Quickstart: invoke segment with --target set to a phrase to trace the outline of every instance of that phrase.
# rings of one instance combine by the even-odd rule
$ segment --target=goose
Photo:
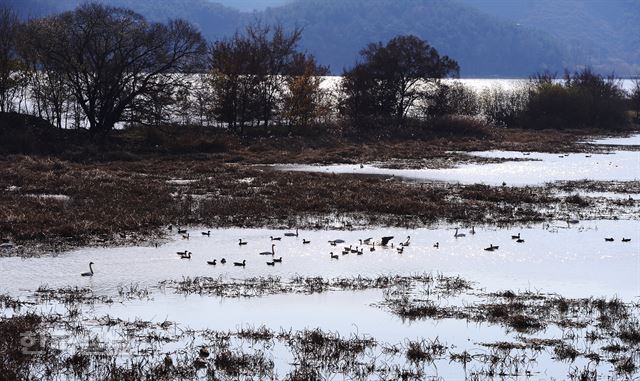
[[[439,242],[437,242],[432,246],[435,248],[439,248]]]
[[[357,245],[355,249],[351,249],[350,252],[353,253],[358,253],[358,247]]]
[[[92,268],[93,262],[90,262],[89,264],[90,272],[86,272],[81,274],[81,276],[86,277],[90,277],[94,275],[94,272]]]
[[[498,249],[499,247],[500,246],[495,246],[492,244],[490,244],[490,247],[483,249],[486,251],[493,251]]]
[[[243,267],[247,266],[246,265],[246,260],[241,261],[243,262],[234,262],[234,266]]]
[[[475,229],[475,228],[473,225],[469,233],[473,235],[476,234]]]
[[[389,242],[390,241],[395,237],[392,236],[381,237],[381,244],[382,246],[386,246]]]
[[[272,244],[272,246],[271,251],[267,251],[261,252],[258,254],[263,255],[275,255],[275,244]]]
[[[512,235],[511,238],[514,239],[520,239],[520,233],[516,234],[518,235]]]
[[[188,232],[186,235],[184,233],[182,236],[183,239],[189,240],[190,236]]]
[[[337,243],[334,241],[329,241],[330,245],[333,246],[337,246]]]
[[[525,241],[524,239],[520,238],[519,238],[515,241],[518,243],[524,243]]]
[[[167,228],[170,232],[171,231],[173,230],[173,225],[170,224]]]
[[[280,258],[274,258],[273,261],[275,263],[282,263],[282,257],[278,257]]]
[[[375,243],[372,243],[372,245],[370,249],[368,249],[372,252],[375,251]]]
[[[243,239],[239,239],[239,245],[246,245],[247,243],[248,242],[241,240]]]
[[[337,259],[335,260],[339,259],[339,256],[337,254],[333,254],[333,252],[330,252],[330,258],[333,259]]]
[[[182,229],[178,228],[177,232],[180,234],[185,234],[187,233],[187,229]]]
[[[222,258],[220,262],[222,264],[226,264],[226,262],[227,262],[225,258]]]
[[[303,242],[301,243],[306,244],[310,244],[310,240],[303,239]]]
[[[614,238],[610,237],[612,238],[605,238],[605,241],[609,242],[613,242],[614,240]]]
[[[186,254],[180,256],[181,259],[189,259],[190,261],[191,257],[192,252],[191,254],[191,252],[187,252]]]
[[[343,249],[343,251],[351,251],[352,245],[351,245],[348,247],[345,246]]]
[[[345,243],[345,241],[341,239],[336,239],[332,241],[336,243],[338,243],[336,244]]]
[[[296,228],[296,232],[295,233],[289,232],[285,233],[284,236],[291,237],[298,237],[298,228]]]
[[[362,248],[355,254],[359,255],[363,255],[364,253],[363,248]]]
[[[271,241],[280,241],[281,239],[281,237],[276,237],[270,236]]]
[[[372,239],[374,238],[370,237],[363,240],[360,240],[361,244],[367,244],[367,245],[372,243]]]
[[[273,261],[268,261],[265,263],[269,266],[275,266],[275,262]]]
[[[209,349],[208,351],[207,347],[203,346],[200,350],[199,352],[199,356],[202,358],[208,358],[210,354]]]
[[[631,238],[622,238],[622,242],[630,242],[631,240]]]
[[[407,238],[405,242],[401,243],[401,246],[409,246],[410,240],[411,237],[409,236],[407,236]]]
[[[456,238],[463,237],[467,236],[463,233],[458,233],[459,228],[455,228],[455,229],[454,237]]]
[[[177,254],[178,255],[182,255],[180,256],[185,255],[189,252],[187,250],[186,249],[185,251],[180,251],[176,252]]]
[[[402,247],[398,247],[397,250],[398,253],[401,254],[403,253],[404,247],[403,245]]]
[[[217,264],[217,260],[215,259],[212,261],[207,261],[207,264],[215,266]]]
[[[342,255],[346,255],[350,253],[350,250],[344,250],[343,252],[342,250]]]
[[[200,233],[204,236],[206,236],[210,237],[210,233],[211,233],[209,229],[207,232],[202,232]]]

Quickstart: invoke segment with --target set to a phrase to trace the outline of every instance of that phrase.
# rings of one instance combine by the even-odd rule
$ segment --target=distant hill
[[[463,4],[474,7],[481,11],[506,21],[514,22],[527,29],[544,31],[564,45],[571,61],[589,65],[602,72],[615,72],[625,74],[640,74],[640,0],[518,0],[514,1],[494,0],[456,0]]]
[[[255,19],[305,28],[301,47],[316,55],[320,62],[330,66],[334,74],[355,63],[359,52],[368,42],[384,41],[398,34],[414,34],[428,41],[442,53],[449,55],[460,62],[462,77],[522,77],[546,69],[560,72],[566,67],[572,68],[577,64],[590,64],[605,71],[615,67],[618,74],[632,73],[640,62],[640,49],[630,49],[639,44],[640,35],[637,17],[640,0],[562,0],[332,0],[209,0],[99,0],[105,4],[128,7],[154,20],[163,21],[169,18],[184,18],[196,24],[207,38],[212,40],[231,35],[236,29]],[[35,17],[75,8],[82,0],[3,0],[17,9],[22,17]],[[260,11],[242,12],[250,9],[264,9]],[[616,4],[610,9],[603,4]],[[607,8],[599,11],[597,6]]]

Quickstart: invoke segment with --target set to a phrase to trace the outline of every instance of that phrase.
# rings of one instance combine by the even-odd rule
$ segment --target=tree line
[[[615,77],[603,77],[587,69],[574,73],[566,73],[562,80],[549,73],[537,75],[523,89],[511,90],[491,89],[476,93],[459,83],[443,80],[459,76],[460,67],[454,59],[442,55],[425,41],[415,36],[398,36],[385,43],[371,43],[361,51],[359,62],[344,70],[341,80],[330,86],[325,85],[329,69],[298,47],[303,31],[297,27],[287,31],[282,25],[265,25],[257,21],[227,39],[207,43],[195,26],[183,20],[172,20],[165,23],[152,22],[127,9],[88,3],[58,15],[21,22],[10,8],[0,8],[0,112],[28,113],[44,119],[59,128],[87,128],[92,137],[105,137],[117,126],[201,125],[223,127],[242,135],[250,131],[280,127],[291,134],[313,126],[357,135],[394,136],[427,134],[435,129],[447,133],[487,126],[534,128],[619,128],[628,124],[627,110],[640,110],[640,80],[631,94],[624,92]]]

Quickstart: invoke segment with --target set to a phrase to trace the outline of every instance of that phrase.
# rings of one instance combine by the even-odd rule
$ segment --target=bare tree
[[[6,6],[0,6],[0,112],[5,112],[11,110],[13,105],[13,101],[22,79],[20,63],[17,52],[17,37],[20,24],[17,16],[14,11]]]
[[[147,22],[142,16],[129,10],[94,4],[85,4],[73,11],[50,17],[36,24],[30,36],[32,46],[39,52],[38,57],[49,67],[63,75],[76,103],[81,107],[89,125],[91,134],[104,136],[121,120],[126,110],[130,109],[138,98],[145,97],[149,98],[180,78],[176,73],[192,72],[200,67],[206,46],[199,32],[185,21],[175,20],[165,24]]]
[[[458,75],[459,69],[457,62],[446,56],[441,56],[436,49],[417,37],[409,35],[396,37],[392,39],[385,45],[379,42],[370,44],[360,53],[364,61],[344,73],[343,90],[345,97],[344,109],[349,115],[358,117],[365,116],[383,119],[387,121],[395,120],[398,125],[402,125],[408,113],[419,99],[424,97],[430,84],[438,84],[441,78]]]

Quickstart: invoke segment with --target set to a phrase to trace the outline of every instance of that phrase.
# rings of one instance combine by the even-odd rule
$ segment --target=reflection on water
[[[119,285],[135,283],[152,288],[163,280],[197,276],[224,276],[234,278],[268,275],[275,275],[287,278],[296,275],[324,277],[391,274],[403,275],[430,272],[460,275],[489,289],[538,289],[560,293],[568,297],[592,295],[632,297],[640,294],[638,274],[640,270],[640,221],[585,221],[576,225],[559,222],[548,226],[541,224],[511,228],[475,227],[476,234],[470,234],[465,227],[466,237],[454,239],[453,226],[435,229],[425,228],[411,230],[388,228],[348,231],[300,231],[300,237],[284,237],[284,231],[263,229],[226,229],[212,230],[211,237],[201,236],[196,229],[189,240],[183,240],[177,235],[170,241],[158,247],[85,248],[58,255],[24,259],[15,257],[0,258],[0,276],[3,292],[23,293],[44,284],[54,287],[71,286],[86,286],[101,294],[115,294]],[[412,236],[410,245],[399,255],[395,249],[378,247],[373,253],[366,247],[363,255],[340,255],[339,260],[331,260],[329,252],[341,252],[343,246],[360,246],[359,239],[393,236],[395,245],[405,240],[408,235]],[[270,236],[279,236],[283,239],[276,242],[276,257],[283,257],[283,262],[273,267],[265,264],[272,257],[258,254],[271,249]],[[80,273],[88,271],[88,261],[94,262],[95,276],[88,278],[80,277]],[[224,258],[228,260],[226,265],[209,266],[205,261]],[[180,259],[176,252],[185,250],[192,252],[192,260]],[[518,243],[510,238],[519,231],[526,242]],[[500,250],[490,252],[482,250],[491,244],[500,245]],[[247,260],[246,268],[234,267],[231,262]],[[327,241],[341,238],[346,242],[332,247]],[[247,245],[238,246],[239,238],[249,241]],[[605,242],[604,237],[615,237],[615,242]],[[621,237],[632,238],[631,242],[621,242]],[[303,239],[308,239],[312,243],[302,244]],[[432,247],[439,241],[439,249]]]

